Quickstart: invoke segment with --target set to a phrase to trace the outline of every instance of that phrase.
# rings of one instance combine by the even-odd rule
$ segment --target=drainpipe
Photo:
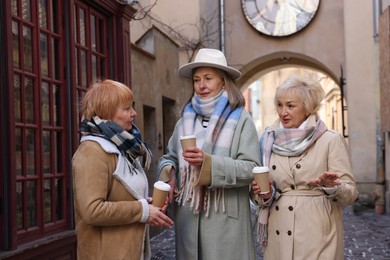
[[[384,149],[382,149],[382,143],[383,145],[381,134],[380,109],[381,108],[375,108],[379,113],[377,121],[377,166],[378,169],[376,190],[375,209],[376,214],[380,215],[384,214],[385,210],[385,180],[384,155]],[[378,40],[378,30],[379,16],[381,12],[381,0],[373,0],[373,24],[374,28],[373,29],[374,33],[373,38],[374,38],[376,55],[375,54],[377,76],[377,83],[380,89],[379,69]]]
[[[220,17],[219,15],[220,21],[220,49],[224,54],[225,52],[225,40],[224,35],[225,31],[224,18],[225,14],[224,13],[224,0],[220,0]]]

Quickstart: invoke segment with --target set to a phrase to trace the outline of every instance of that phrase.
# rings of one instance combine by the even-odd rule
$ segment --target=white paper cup
[[[186,135],[188,136],[183,136],[180,138],[181,146],[182,144],[182,149],[184,150],[190,147],[196,147],[196,139],[195,135]]]
[[[261,191],[260,194],[266,194],[270,192],[269,177],[269,168],[267,167],[256,167],[252,169],[253,176],[255,180],[259,186]]]
[[[159,208],[162,208],[168,196],[170,189],[170,185],[162,181],[156,181],[154,185],[153,194],[152,199],[153,197],[153,205]]]

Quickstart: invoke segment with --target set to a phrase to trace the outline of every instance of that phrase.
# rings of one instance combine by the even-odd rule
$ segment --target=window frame
[[[40,69],[40,44],[39,9],[40,0],[12,0],[10,1],[0,1],[0,46],[7,51],[1,52],[0,71],[1,86],[0,97],[3,110],[0,114],[0,121],[4,126],[0,131],[0,138],[2,145],[0,163],[0,221],[0,256],[18,253],[29,255],[29,248],[41,254],[57,240],[66,238],[68,242],[74,241],[73,202],[72,192],[71,159],[79,144],[78,125],[78,113],[76,107],[80,104],[76,97],[77,90],[74,65],[75,61],[74,17],[74,6],[79,5],[87,6],[97,18],[104,18],[105,28],[102,42],[105,55],[95,54],[106,59],[103,68],[105,76],[129,85],[131,77],[129,33],[130,29],[129,22],[135,13],[135,9],[111,0],[102,0],[98,2],[91,0],[48,0],[57,2],[60,43],[60,63],[59,72],[62,76],[56,81],[42,75]],[[24,232],[17,232],[16,207],[16,182],[22,178],[16,176],[16,138],[15,127],[24,128],[29,127],[36,130],[34,137],[35,143],[35,172],[36,176],[27,176],[26,180],[30,179],[39,178],[36,188],[36,198],[40,206],[36,209],[41,211],[36,214],[36,226]],[[44,174],[43,135],[44,130],[55,133],[62,130],[62,168],[61,172],[64,179],[62,194],[64,221],[58,221],[54,224],[50,223],[44,223],[44,193],[43,188],[45,179],[56,178]],[[24,71],[13,66],[13,44],[12,21],[18,21],[18,15],[13,16],[11,10],[13,1],[17,2],[20,10],[21,1],[31,3],[32,22],[27,23],[32,29],[32,51],[33,73]],[[16,122],[15,107],[14,102],[15,98],[14,77],[18,74],[33,78],[34,119],[33,123]],[[60,114],[63,122],[60,127],[49,125],[44,125],[41,105],[42,97],[42,82],[48,82],[49,86],[56,84],[61,85]],[[53,155],[49,157],[52,166],[54,163]],[[48,104],[53,110],[53,102],[49,100]],[[93,79],[88,77],[88,87]],[[40,250],[42,245],[46,245],[44,251]],[[22,153],[26,158],[26,152],[21,148]],[[54,142],[51,134],[49,139]],[[80,90],[86,92],[87,88]]]

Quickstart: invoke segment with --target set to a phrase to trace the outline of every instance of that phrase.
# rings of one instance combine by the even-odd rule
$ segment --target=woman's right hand
[[[188,162],[190,166],[196,166],[201,167],[203,163],[204,157],[204,152],[200,149],[196,147],[188,147],[190,148],[186,148],[183,152],[183,156],[184,160]]]
[[[168,228],[172,227],[173,223],[173,221],[158,208],[154,206],[151,204],[149,204],[149,216],[147,222],[150,225],[154,227],[164,227]]]
[[[260,195],[261,191],[260,187],[255,180],[253,180],[252,183],[252,187],[253,193],[257,195],[261,198],[265,200],[269,199],[271,197],[272,193],[272,192],[269,192],[265,194],[261,194]],[[269,184],[269,190],[271,191],[272,189],[272,181],[270,181]]]

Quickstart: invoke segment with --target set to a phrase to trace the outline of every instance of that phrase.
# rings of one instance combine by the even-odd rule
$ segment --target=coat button
[[[276,169],[276,165],[273,165],[272,168],[274,171]]]
[[[279,206],[277,206],[274,208],[278,211],[279,210]]]
[[[298,163],[296,166],[297,169],[300,169],[301,167],[300,163],[299,165]]]
[[[293,210],[293,206],[289,206],[288,208],[291,212]]]
[[[291,236],[292,232],[290,231],[287,232],[288,236]]]
[[[292,185],[289,187],[293,190],[295,190],[295,187],[296,186]]]
[[[279,230],[276,230],[276,234],[279,235],[280,234]]]

